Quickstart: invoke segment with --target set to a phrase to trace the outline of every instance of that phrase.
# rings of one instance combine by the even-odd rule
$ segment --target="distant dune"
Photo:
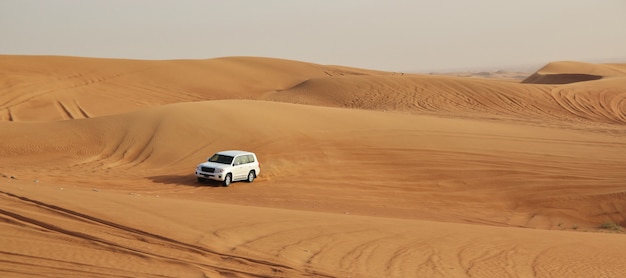
[[[294,61],[252,57],[236,57],[202,60],[145,61],[135,60],[117,60],[65,57],[11,56],[0,56],[0,73],[3,77],[4,86],[0,95],[0,114],[4,120],[23,121],[41,121],[86,118],[123,113],[138,109],[172,103],[221,99],[260,99],[266,92],[290,88],[306,79],[330,76],[357,75],[375,72],[349,68],[324,66]]]
[[[577,62],[554,62],[545,66],[532,75],[525,79],[522,83],[545,84],[566,84],[579,82],[596,80],[613,77],[624,78],[626,75],[626,65],[622,64],[593,64]]]
[[[490,77],[408,74],[258,57],[227,57],[219,59],[152,61],[40,56],[0,56],[0,272],[12,277],[50,276],[55,277],[582,277],[621,277],[626,270],[622,227],[626,227],[626,65],[552,62],[523,80]],[[254,183],[237,182],[230,187],[197,183],[192,171],[216,150],[243,149],[257,152],[263,172]]]

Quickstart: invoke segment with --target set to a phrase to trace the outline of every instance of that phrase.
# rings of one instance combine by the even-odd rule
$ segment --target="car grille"
[[[207,167],[201,167],[202,172],[214,173],[215,168]]]

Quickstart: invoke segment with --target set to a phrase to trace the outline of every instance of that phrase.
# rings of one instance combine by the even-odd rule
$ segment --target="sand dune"
[[[128,112],[143,108],[172,103],[220,99],[258,99],[268,91],[285,89],[310,78],[326,76],[357,75],[372,73],[386,73],[341,67],[324,66],[294,61],[252,57],[233,57],[204,60],[149,61],[100,59],[67,57],[8,56],[0,56],[0,73],[3,77],[3,87],[0,92],[0,114],[5,121],[42,121],[87,118]]]
[[[42,276],[247,277],[618,277],[625,273],[622,232],[610,230],[625,225],[626,135],[626,87],[624,65],[594,65],[578,63],[551,63],[523,82],[443,76],[394,73],[255,57],[233,57],[207,60],[143,61],[56,57],[2,56],[0,99],[0,205],[0,272],[12,277]],[[197,183],[192,173],[195,165],[217,150],[242,149],[255,151],[261,160],[262,174],[254,183],[237,183],[228,188]],[[576,82],[547,82],[551,77],[575,74],[601,76],[592,80],[580,77]]]
[[[378,76],[352,76],[336,78],[320,78],[308,80],[292,88],[272,94],[269,99],[281,101],[316,105],[381,110],[391,110],[415,112],[423,112],[454,117],[505,118],[541,122],[549,121],[602,123],[623,123],[626,112],[626,105],[623,101],[626,78],[609,79],[570,86],[565,85],[555,86],[523,84],[500,81],[433,76],[413,76],[400,77]]]
[[[595,80],[612,77],[617,77],[624,78],[626,75],[626,65],[622,64],[594,64],[578,62],[553,62],[545,66],[524,80],[523,83],[546,84],[565,84],[578,82]]]

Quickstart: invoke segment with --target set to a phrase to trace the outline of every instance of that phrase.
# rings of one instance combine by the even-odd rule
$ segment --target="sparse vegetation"
[[[605,222],[601,224],[600,227],[602,229],[613,231],[623,231],[623,229],[619,224],[612,222]]]
[[[573,224],[572,229],[577,230],[579,228],[578,225],[574,225]]]

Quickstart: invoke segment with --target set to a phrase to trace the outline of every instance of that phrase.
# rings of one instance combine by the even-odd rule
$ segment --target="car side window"
[[[253,155],[246,155],[247,157],[248,163],[251,163],[255,162],[254,157]]]
[[[234,166],[235,165],[239,165],[245,163],[243,158],[245,157],[243,156],[239,156],[235,158]]]

